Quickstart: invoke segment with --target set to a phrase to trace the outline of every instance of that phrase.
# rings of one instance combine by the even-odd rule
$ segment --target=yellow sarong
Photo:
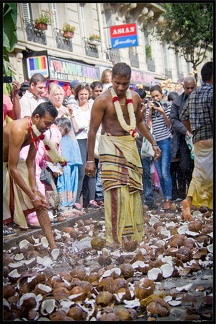
[[[10,179],[8,170],[7,166],[8,162],[3,162],[3,202],[6,208],[10,213],[14,222],[21,227],[28,228],[26,217],[25,215],[29,214],[35,210],[29,198],[12,179],[11,185],[10,183]],[[18,163],[17,168],[27,185],[30,186],[28,176],[28,171],[27,166],[25,160],[20,159]]]
[[[213,139],[209,139],[200,141],[199,141],[194,144],[194,169],[192,175],[192,179],[190,183],[187,195],[188,196],[192,197],[192,205],[199,207],[204,206],[209,207],[207,208],[213,209]]]
[[[144,233],[144,229],[141,198],[140,195],[143,189],[142,180],[142,173],[143,171],[135,139],[131,136],[115,136],[101,135],[99,142],[99,156],[101,171],[101,177],[103,185],[104,195],[105,224],[106,234],[106,241],[109,243],[118,243],[122,244],[122,238],[127,236],[140,242],[142,240]]]

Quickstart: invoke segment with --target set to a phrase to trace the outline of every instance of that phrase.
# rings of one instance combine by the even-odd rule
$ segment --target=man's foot
[[[16,233],[13,228],[9,227],[5,225],[3,225],[3,237],[5,238],[13,236],[17,235],[16,234]]]
[[[164,202],[163,209],[166,210],[170,210],[172,203],[170,199],[168,199]]]
[[[101,208],[96,201],[92,200],[90,200],[88,208],[95,209],[100,209]]]
[[[185,199],[181,202],[182,208],[182,216],[184,220],[193,220],[193,218],[191,214],[190,205],[190,204],[187,199]]]
[[[81,204],[77,203],[76,202],[73,206],[74,209],[81,210],[83,209]]]

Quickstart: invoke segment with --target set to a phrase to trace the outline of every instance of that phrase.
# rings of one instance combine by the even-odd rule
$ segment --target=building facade
[[[167,45],[157,41],[143,30],[143,22],[154,21],[154,23],[162,23],[161,15],[164,11],[164,4],[152,3],[18,3],[17,35],[18,41],[14,51],[10,55],[10,60],[16,79],[20,82],[30,79],[31,75],[37,72],[42,73],[49,81],[56,80],[62,85],[67,85],[74,79],[89,83],[99,79],[103,70],[111,67],[118,62],[124,62],[130,65],[132,69],[131,85],[136,85],[141,83],[148,89],[152,84],[166,82],[166,80],[174,84],[178,84],[182,78],[192,73],[192,66],[183,59],[170,50]],[[121,48],[113,48],[111,40],[110,27],[136,23],[137,46],[133,46]],[[45,30],[40,30],[35,27],[35,20],[44,12],[51,13],[52,21]],[[65,37],[62,30],[65,23],[75,26],[74,34],[71,39]],[[93,34],[100,35],[100,42],[93,42],[88,38]],[[211,54],[205,60],[210,60]]]

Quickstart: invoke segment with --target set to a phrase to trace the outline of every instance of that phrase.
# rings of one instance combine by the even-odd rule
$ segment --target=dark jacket
[[[171,107],[170,118],[173,136],[172,139],[171,158],[176,158],[178,150],[179,150],[180,141],[184,140],[185,142],[185,137],[187,130],[183,123],[180,119],[179,117],[188,97],[187,96],[186,97],[184,91],[179,97],[173,100]]]

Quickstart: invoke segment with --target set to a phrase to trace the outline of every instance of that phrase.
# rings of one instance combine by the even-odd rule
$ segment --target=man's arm
[[[10,174],[13,179],[17,184],[26,194],[29,198],[31,200],[35,199],[35,194],[32,190],[32,189],[28,187],[17,168],[18,163],[19,159],[20,150],[25,138],[25,131],[21,129],[13,129],[11,132],[9,142],[8,163],[8,170]],[[33,147],[30,149],[34,152],[32,152],[32,157],[36,155],[36,149]],[[31,177],[35,178],[35,173],[34,176],[32,171],[31,176]],[[32,166],[33,164],[35,162],[32,162]],[[32,145],[29,146],[33,146],[33,144]]]
[[[191,134],[191,129],[189,117],[188,105],[188,101],[189,101],[188,99],[184,107],[183,108],[181,113],[179,117],[181,121],[182,121],[184,125]]]

